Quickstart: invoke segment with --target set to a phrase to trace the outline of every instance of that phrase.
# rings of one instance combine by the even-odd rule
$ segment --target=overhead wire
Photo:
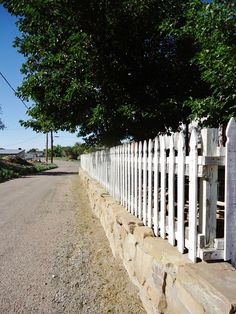
[[[22,97],[17,96],[17,92],[16,91],[8,80],[3,74],[0,70],[0,74],[4,80],[14,93],[16,96],[16,97],[20,99],[20,100],[27,109],[29,109],[29,108],[21,98]]]

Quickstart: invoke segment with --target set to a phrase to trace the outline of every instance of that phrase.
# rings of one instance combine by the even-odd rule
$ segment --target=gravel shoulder
[[[0,209],[0,313],[129,313],[146,313],[138,297],[136,287],[130,282],[127,274],[122,264],[113,257],[107,239],[99,221],[91,211],[86,193],[77,174],[77,165],[73,163],[60,163],[59,168],[41,176],[32,176],[32,178],[14,180],[0,185],[0,193],[5,207]],[[10,197],[11,189],[20,190],[20,200],[17,200],[17,193]],[[46,192],[34,191],[42,187]],[[11,205],[10,198],[16,202]],[[9,191],[8,198],[3,196]],[[15,203],[16,211],[12,210]],[[28,193],[23,193],[25,188]]]

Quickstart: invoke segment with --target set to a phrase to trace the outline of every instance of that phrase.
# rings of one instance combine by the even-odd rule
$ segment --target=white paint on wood
[[[142,213],[142,165],[142,142],[139,142],[139,146],[138,167],[139,165],[138,174],[138,216],[140,220],[143,218]]]
[[[135,215],[134,214],[134,143],[131,143],[131,160],[130,158],[131,166],[131,187],[130,200],[131,214]]]
[[[130,203],[131,199],[131,157],[130,159],[131,155],[130,151],[131,149],[131,144],[127,144],[127,207],[129,212],[131,212],[131,201]]]
[[[153,190],[152,181],[152,171],[153,155],[152,151],[153,147],[153,142],[150,138],[149,140],[148,145],[148,206],[147,211],[148,225],[151,229],[152,225],[152,203],[153,197],[152,188]]]
[[[225,246],[224,259],[227,260],[231,260],[231,262],[236,268],[236,124],[235,119],[231,118],[228,124],[226,131],[227,140],[226,145],[226,155],[225,178],[225,241],[224,248]]]
[[[143,146],[143,220],[145,226],[147,223],[147,142],[145,139]]]
[[[198,200],[197,195],[197,169],[198,153],[197,149],[198,143],[198,138],[197,133],[195,129],[193,129],[191,135],[190,142],[189,165],[189,251],[188,255],[191,261],[196,262],[197,244],[197,204]]]
[[[174,204],[175,198],[174,200],[175,194],[175,176],[174,171],[175,161],[174,140],[173,136],[172,134],[169,138],[169,163],[168,184],[168,241],[171,245],[175,246],[175,236],[174,231],[175,233],[174,226],[174,213],[175,207],[174,209]]]
[[[184,214],[185,192],[185,178],[184,174],[185,162],[185,141],[184,134],[180,132],[178,140],[178,157],[177,155],[178,164],[177,195],[177,219],[178,217],[177,224],[177,245],[179,252],[184,253],[185,243],[184,238],[185,240],[184,229]]]
[[[202,205],[202,209],[200,206],[200,223],[203,223],[200,227],[201,233],[205,235],[205,245],[209,248],[214,248],[214,240],[216,237],[216,217],[217,201],[218,193],[217,189],[218,173],[218,166],[214,165],[205,166],[205,177],[202,181],[201,195],[202,199],[200,203]],[[202,140],[202,144],[203,156],[211,157],[217,154],[218,136],[218,129],[203,129],[201,132]]]
[[[153,212],[154,210],[153,216],[154,232],[157,237],[159,234],[159,142],[158,137],[156,137],[154,143],[154,207]]]
[[[165,138],[164,136],[160,136],[160,157],[161,183],[160,210],[160,236],[163,238],[165,238],[166,234],[165,228],[166,224],[165,220],[166,216],[166,153],[165,142]]]
[[[135,145],[134,154],[135,152],[134,163],[134,181],[134,210],[136,218],[138,215],[138,144],[136,141]]]

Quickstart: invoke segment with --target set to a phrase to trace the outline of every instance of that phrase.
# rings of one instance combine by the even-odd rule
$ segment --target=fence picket
[[[206,166],[205,178],[201,179],[201,203],[199,215],[200,225],[200,229],[202,233],[205,237],[204,244],[209,248],[214,248],[214,241],[216,237],[216,221],[217,199],[217,194],[218,185],[217,187],[218,173],[218,166],[214,165]],[[202,156],[215,156],[218,142],[218,129],[204,129],[201,131],[202,143]]]
[[[143,146],[143,220],[145,226],[147,223],[147,142],[145,139]]]
[[[127,208],[130,213],[131,211],[131,144],[127,144],[127,178],[128,176],[127,183]]]
[[[148,225],[151,229],[152,225],[152,171],[153,155],[152,157],[153,142],[150,138],[148,144],[148,210],[147,208],[148,212]]]
[[[175,207],[174,209],[175,191],[175,177],[174,170],[175,158],[174,141],[173,134],[172,134],[169,139],[169,159],[168,180],[168,241],[171,245],[175,246],[175,240],[174,219],[174,213]]]
[[[180,132],[178,142],[178,179],[177,190],[178,188],[177,197],[177,219],[178,217],[177,224],[177,245],[179,252],[183,253],[184,251],[185,243],[184,238],[185,240],[184,223],[184,210],[185,188],[185,179],[184,175],[185,165],[185,143],[184,134]]]
[[[135,153],[134,161],[135,167],[134,165],[135,170],[134,177],[134,210],[136,218],[138,215],[138,144],[136,141],[135,146],[134,154]]]
[[[131,209],[131,214],[134,214],[134,143],[131,143],[131,161],[130,159],[131,163],[131,195],[130,193],[131,197],[130,203]]]
[[[225,244],[224,260],[230,260],[234,267],[236,267],[236,206],[236,192],[235,194],[236,188],[236,124],[235,119],[231,118],[228,124],[226,131],[227,140],[226,145],[226,158],[225,181],[225,238],[224,240]]]
[[[153,216],[154,232],[157,237],[159,233],[159,142],[158,137],[155,138],[154,147],[154,207],[153,212],[154,210]]]
[[[160,139],[160,157],[161,183],[161,187],[160,206],[160,236],[165,239],[166,233],[166,187],[166,155],[165,140],[165,136],[161,136]]]
[[[125,206],[125,146],[124,144],[121,148],[121,157],[122,169],[121,173],[122,187],[122,197],[121,202],[122,206]]]
[[[197,244],[197,204],[198,200],[197,195],[197,170],[198,154],[197,150],[198,138],[197,133],[195,129],[193,129],[191,134],[190,141],[189,165],[189,221],[189,251],[188,255],[191,261],[196,262]]]
[[[140,220],[143,218],[142,213],[142,165],[142,142],[139,142],[139,157],[138,155],[139,163],[139,167],[138,172],[139,170],[138,177],[139,175],[138,182],[138,216]]]

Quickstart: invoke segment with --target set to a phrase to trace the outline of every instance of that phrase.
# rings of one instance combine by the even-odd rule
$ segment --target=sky
[[[45,148],[45,134],[35,132],[31,129],[26,129],[19,124],[19,120],[27,120],[30,118],[26,114],[27,109],[23,104],[20,99],[16,97],[14,93],[0,75],[0,105],[1,109],[0,118],[6,127],[4,130],[0,130],[0,148],[11,149],[21,148],[27,150],[33,148],[37,148],[41,150]],[[23,77],[20,71],[21,66],[24,61],[23,56],[17,52],[17,49],[12,46],[14,38],[19,35],[17,27],[15,24],[16,18],[12,16],[0,5],[0,71],[7,79],[13,87],[15,89],[21,84]],[[76,143],[82,140],[75,135],[68,132],[58,132],[54,137],[54,145],[68,146],[72,146]]]

